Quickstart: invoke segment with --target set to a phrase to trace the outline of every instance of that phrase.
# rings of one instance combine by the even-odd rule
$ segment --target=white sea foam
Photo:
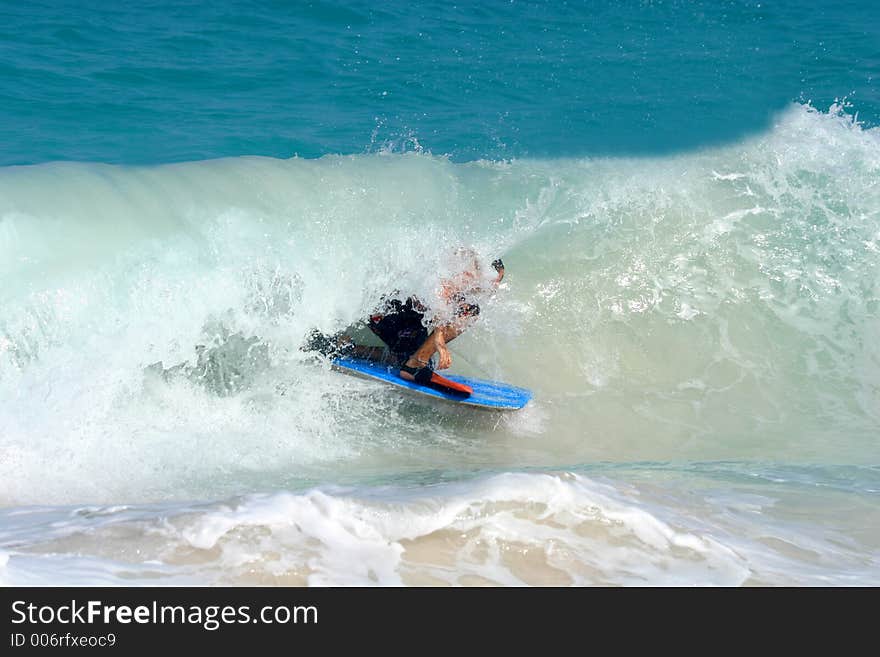
[[[351,484],[425,471],[513,470],[593,462],[742,460],[824,464],[876,464],[880,367],[876,246],[880,232],[880,131],[865,129],[837,108],[827,112],[793,105],[765,135],[723,148],[653,159],[531,160],[459,163],[420,152],[282,160],[252,157],[149,167],[64,163],[0,169],[0,503],[12,508],[33,504],[117,504],[219,499],[328,483]],[[452,344],[457,372],[529,386],[536,395],[527,411],[511,417],[438,406],[336,373],[298,350],[312,326],[328,332],[350,328],[374,309],[381,295],[398,290],[434,301],[438,276],[449,274],[448,246],[476,247],[485,264],[503,255],[508,269],[502,290],[482,297],[478,323]],[[411,538],[400,529],[336,520],[363,512],[365,502],[319,492],[246,499],[247,513],[266,513],[268,528],[293,509],[314,521],[306,534],[317,540],[349,540],[362,568],[337,549],[312,554],[300,546],[295,569],[302,581],[405,581],[411,571],[395,546],[450,530],[451,572],[507,583],[529,580],[504,569],[502,548],[466,538],[490,532],[489,526],[450,519]],[[742,562],[717,546],[642,517],[643,508],[600,505],[608,527],[621,523],[637,550],[708,551],[726,582],[743,582]],[[574,524],[556,532],[490,512],[506,537],[544,531],[542,551],[563,543],[594,555],[561,569],[571,581],[590,581],[604,539],[583,543]],[[234,527],[255,525],[235,513],[202,509],[175,540],[200,554],[219,546]],[[613,581],[629,583],[630,558],[614,551]],[[6,574],[25,568],[22,554],[7,550]],[[402,527],[428,521],[409,507],[396,521]],[[663,567],[650,561],[639,576],[664,582]],[[501,550],[470,571],[463,554],[482,555]],[[252,555],[244,543],[234,549],[241,564]],[[435,566],[418,575],[447,581]],[[458,509],[449,497],[434,510]]]
[[[328,488],[250,496],[209,504],[116,508],[43,508],[18,519],[7,515],[0,541],[5,559],[0,567],[4,584],[65,583],[233,584],[354,585],[641,585],[844,584],[880,582],[880,571],[866,563],[862,555],[878,548],[877,535],[860,547],[850,541],[847,547],[826,528],[820,532],[784,520],[780,500],[739,492],[705,495],[692,500],[678,492],[678,506],[668,504],[671,487],[658,489],[657,484],[617,487],[581,475],[510,473],[455,483],[420,487]]]

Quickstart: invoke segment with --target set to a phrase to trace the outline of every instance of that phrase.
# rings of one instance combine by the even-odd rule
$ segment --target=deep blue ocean
[[[105,2],[0,2],[0,584],[753,586],[877,586],[880,582],[880,7],[877,2],[519,2]],[[300,349],[313,328],[376,343],[363,322],[394,289],[420,297],[436,318],[448,311],[437,291],[459,246],[471,247],[485,266],[503,256],[507,273],[498,289],[478,297],[480,316],[450,346],[453,373],[527,387],[534,398],[519,412],[486,411],[448,404],[334,371],[326,359]]]

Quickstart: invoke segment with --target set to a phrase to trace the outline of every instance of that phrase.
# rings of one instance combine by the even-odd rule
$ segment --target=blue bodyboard
[[[330,359],[333,367],[341,371],[377,380],[424,395],[456,403],[492,410],[514,410],[523,408],[532,397],[531,391],[500,382],[477,379],[454,375],[444,375],[445,378],[473,388],[472,394],[466,395],[448,392],[424,385],[402,379],[398,375],[398,369],[390,365],[359,358],[341,357]]]

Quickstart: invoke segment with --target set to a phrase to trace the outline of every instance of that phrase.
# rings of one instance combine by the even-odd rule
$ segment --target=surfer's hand
[[[498,274],[496,279],[494,282],[496,285],[500,283],[504,276],[505,270],[504,265],[501,259],[498,259],[494,261],[493,260],[492,265]]]
[[[450,367],[452,363],[452,359],[448,349],[445,345],[438,345],[438,353],[439,359],[437,369],[446,369]]]

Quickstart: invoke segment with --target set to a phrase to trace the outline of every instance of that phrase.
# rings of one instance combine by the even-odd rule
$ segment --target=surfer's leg
[[[346,355],[352,355],[357,357],[366,359],[371,361],[380,362],[384,361],[388,359],[388,350],[384,347],[376,346],[354,345],[351,350],[346,352]]]
[[[376,361],[380,361],[386,358],[384,347],[356,345],[350,336],[343,334],[328,336],[313,328],[300,349],[304,351],[315,351],[326,357],[332,357],[354,356]]]
[[[461,382],[445,378],[434,372],[430,362],[431,358],[436,351],[440,351],[440,359],[438,367],[442,369],[449,366],[451,362],[446,345],[446,340],[454,339],[461,331],[455,327],[437,327],[418,350],[409,357],[404,363],[400,365],[399,376],[406,381],[411,381],[438,389],[444,393],[456,395],[470,395],[474,392],[471,387]]]
[[[306,337],[303,343],[300,347],[300,350],[306,352],[317,352],[325,356],[330,355],[334,350],[338,349],[338,344],[335,337],[325,335],[317,329],[312,329]]]

